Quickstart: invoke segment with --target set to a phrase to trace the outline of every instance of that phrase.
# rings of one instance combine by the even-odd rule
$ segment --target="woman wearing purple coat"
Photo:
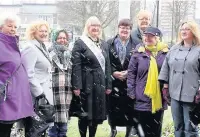
[[[158,81],[158,74],[161,68],[166,55],[168,51],[167,45],[163,43],[159,40],[162,35],[160,29],[152,27],[148,27],[144,33],[143,44],[138,45],[131,58],[128,69],[127,84],[128,88],[127,93],[130,98],[134,100],[134,108],[136,112],[137,118],[142,126],[145,136],[146,137],[161,137],[162,122],[165,103],[162,97],[161,92],[162,87]]]
[[[18,45],[19,39],[16,35],[17,26],[18,22],[18,17],[7,13],[5,14],[1,14],[0,19],[0,48],[1,46],[0,55],[0,136],[3,137],[10,137],[10,135],[11,129],[14,123],[15,122],[23,118],[28,117],[33,115],[33,107],[31,94],[29,84],[28,77],[25,68],[23,64],[23,60],[20,53]]]

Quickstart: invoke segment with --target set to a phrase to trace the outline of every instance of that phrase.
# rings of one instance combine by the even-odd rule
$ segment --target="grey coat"
[[[159,80],[163,82],[169,83],[169,90],[171,98],[172,98],[179,101],[188,102],[193,102],[194,100],[195,95],[196,95],[199,88],[198,80],[200,80],[200,46],[194,46],[190,48],[185,48],[180,44],[172,47],[170,51],[167,55],[162,67],[161,72],[160,70]]]
[[[22,55],[25,59],[26,64],[25,66],[27,70],[28,75],[31,89],[31,94],[32,92],[33,97],[36,97],[43,93],[45,94],[49,102],[49,103],[53,104],[53,98],[52,85],[51,70],[51,65],[50,61],[44,56],[44,54],[40,51],[43,50],[40,44],[37,40],[33,40],[28,42],[22,48]],[[44,51],[47,55],[48,53]]]

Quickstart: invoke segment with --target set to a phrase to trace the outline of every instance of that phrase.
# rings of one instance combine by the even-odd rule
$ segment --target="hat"
[[[145,29],[144,34],[153,34],[151,35],[162,37],[162,33],[158,28],[154,27],[149,27]]]

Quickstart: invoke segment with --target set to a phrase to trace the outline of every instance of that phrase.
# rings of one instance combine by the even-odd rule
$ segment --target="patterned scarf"
[[[68,56],[69,58],[70,56],[70,52],[67,47],[68,46],[60,45],[56,44],[58,43],[54,43],[53,46],[54,51],[58,57],[60,61],[60,64],[63,64],[65,66],[67,62],[66,60]]]
[[[123,65],[124,62],[126,57],[126,48],[129,42],[129,41],[128,39],[124,45],[123,46],[121,39],[118,37],[117,37],[114,42],[114,43],[116,47],[119,58],[122,65]]]

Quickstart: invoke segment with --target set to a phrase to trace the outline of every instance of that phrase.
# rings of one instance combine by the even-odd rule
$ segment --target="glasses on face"
[[[146,17],[142,17],[144,18],[139,18],[139,20],[144,21],[142,20],[148,21],[150,19]]]
[[[190,28],[181,28],[180,31],[188,31],[186,32],[190,31]]]
[[[100,24],[92,24],[89,26],[96,27],[100,27]]]
[[[120,26],[119,28],[123,30],[130,30],[130,27],[126,27]]]
[[[67,38],[65,37],[59,37],[57,39],[59,40],[64,39],[62,40],[67,40]]]

